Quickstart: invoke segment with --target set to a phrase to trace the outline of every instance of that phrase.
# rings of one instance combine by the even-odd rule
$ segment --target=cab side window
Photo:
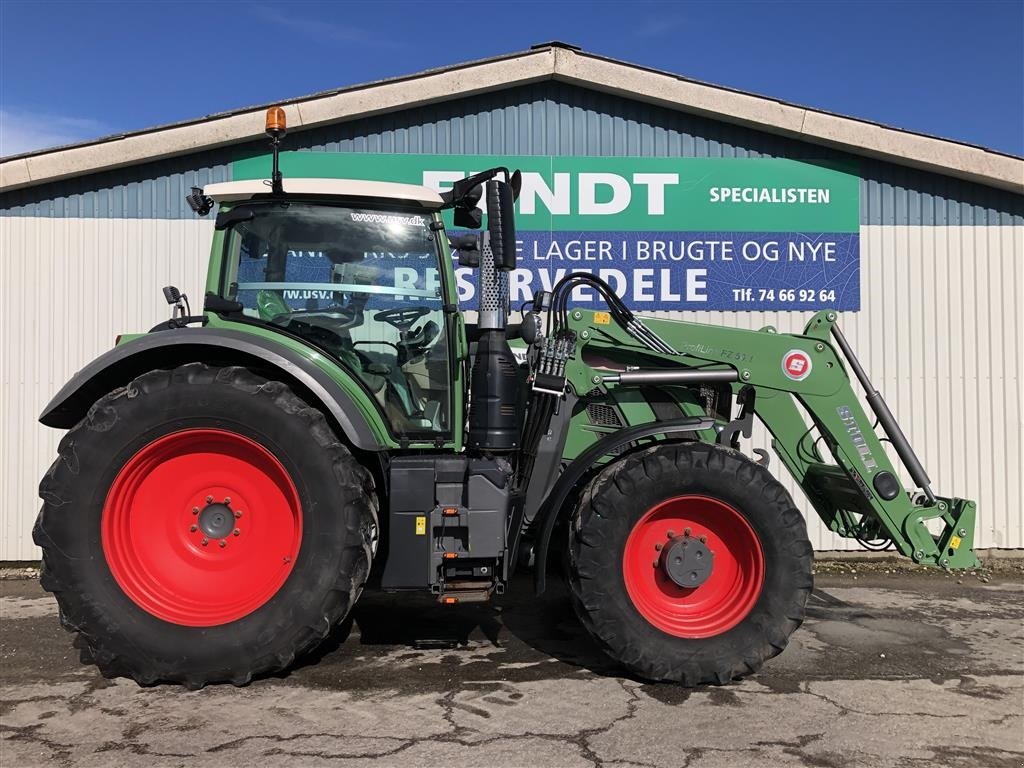
[[[371,211],[323,206],[291,204],[285,212],[270,206],[250,220],[235,225],[230,236],[228,253],[237,252],[230,292],[243,305],[245,314],[303,337],[344,363],[374,396],[397,434],[407,436],[448,434],[451,428],[451,380],[447,330],[440,285],[439,256],[430,216],[396,211]]]

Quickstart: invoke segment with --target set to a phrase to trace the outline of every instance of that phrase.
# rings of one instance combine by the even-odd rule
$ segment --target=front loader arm
[[[620,327],[606,321],[606,314],[577,310],[570,313],[569,326],[577,333],[578,351],[565,373],[578,394],[597,388],[610,391],[647,378],[654,382],[684,371],[694,381],[702,376],[733,379],[733,392],[752,402],[753,412],[773,436],[772,446],[827,526],[841,536],[864,540],[891,539],[899,551],[916,562],[947,568],[966,568],[978,565],[973,550],[975,502],[933,496],[922,467],[877,392],[872,407],[879,414],[886,438],[896,446],[902,463],[921,488],[921,493],[905,491],[874,427],[852,385],[847,368],[852,367],[872,397],[870,383],[838,331],[833,340],[834,312],[817,312],[801,335],[776,333],[771,327],[755,331],[644,317],[643,324],[679,353],[653,352]],[[942,529],[933,536],[927,524],[934,519]]]

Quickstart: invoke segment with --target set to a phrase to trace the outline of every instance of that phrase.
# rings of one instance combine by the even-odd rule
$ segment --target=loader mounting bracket
[[[742,406],[739,416],[724,427],[717,437],[717,443],[723,445],[738,449],[740,435],[748,439],[752,436],[753,417],[755,410],[755,390],[751,385],[746,385],[741,388],[735,401]]]

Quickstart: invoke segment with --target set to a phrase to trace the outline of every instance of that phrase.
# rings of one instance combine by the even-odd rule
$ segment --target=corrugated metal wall
[[[38,505],[37,488],[40,479],[55,456],[61,432],[42,427],[36,420],[47,402],[81,366],[113,346],[115,336],[121,332],[147,330],[170,315],[159,288],[173,282],[194,298],[202,294],[212,221],[18,218],[0,220],[0,347],[3,356],[0,372],[0,560],[37,560],[39,555],[30,535]]]
[[[975,497],[979,502],[979,547],[1024,547],[1024,527],[1016,483],[1023,474],[1020,407],[1024,236],[1024,197],[866,159],[861,165],[862,312],[843,318],[844,327],[917,448],[941,492]],[[109,347],[118,332],[150,328],[167,313],[158,289],[171,281],[199,297],[211,223],[194,219],[181,202],[189,186],[226,178],[233,150],[218,150],[0,195],[0,341],[3,353],[0,375],[0,560],[37,558],[29,533],[37,507],[36,484],[54,456],[58,434],[34,422],[45,402],[83,364]],[[789,140],[561,84],[544,83],[392,115],[387,115],[290,135],[291,147],[334,151],[824,158],[836,153]],[[699,313],[688,318],[752,328],[772,324],[784,331],[798,331],[807,316],[795,313]],[[848,546],[810,516],[811,541],[821,550]]]
[[[415,109],[289,134],[287,148],[338,152],[689,157],[788,157],[800,159],[854,159],[843,153],[769,134],[565,84],[544,82]],[[228,165],[236,153],[265,153],[268,146],[258,143],[145,164],[0,195],[0,215],[73,217],[192,218],[183,198],[191,186],[228,179]],[[859,159],[862,177],[861,214],[862,224],[989,225],[1024,224],[1024,198],[979,185],[867,159]]]

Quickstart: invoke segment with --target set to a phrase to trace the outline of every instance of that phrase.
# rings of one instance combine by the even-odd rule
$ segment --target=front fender
[[[534,520],[534,525],[538,533],[534,551],[534,582],[536,596],[542,594],[546,587],[546,570],[549,547],[556,522],[560,517],[564,506],[574,488],[598,463],[601,458],[640,439],[661,435],[667,438],[681,434],[695,434],[714,426],[714,419],[693,416],[670,421],[656,422],[623,428],[604,437],[574,459],[562,473],[546,497]]]
[[[84,417],[93,403],[112,390],[125,385],[144,371],[192,362],[206,362],[244,365],[248,363],[276,372],[285,382],[298,387],[305,396],[321,406],[356,449],[379,452],[385,448],[344,387],[309,359],[296,351],[254,335],[230,329],[204,328],[187,328],[148,334],[119,345],[92,361],[77,373],[50,401],[38,419],[45,426],[69,429]]]

